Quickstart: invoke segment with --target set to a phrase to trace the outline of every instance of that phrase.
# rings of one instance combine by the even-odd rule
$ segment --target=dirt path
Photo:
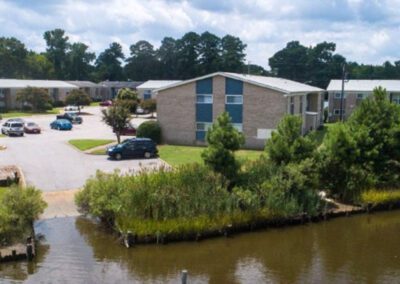
[[[74,202],[74,195],[79,190],[67,190],[69,191],[47,192],[42,192],[43,199],[47,202],[48,206],[40,217],[40,219],[47,219],[59,217],[65,217],[76,216],[80,215]]]

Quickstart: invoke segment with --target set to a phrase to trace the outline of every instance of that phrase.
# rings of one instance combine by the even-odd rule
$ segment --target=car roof
[[[149,138],[130,138],[123,141],[127,142],[129,141],[130,142],[153,142],[153,140]]]
[[[66,119],[58,119],[55,121],[66,123],[70,123],[70,121]]]

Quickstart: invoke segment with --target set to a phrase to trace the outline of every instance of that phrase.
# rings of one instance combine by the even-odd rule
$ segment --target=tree
[[[221,64],[221,71],[242,73],[244,68],[244,61],[246,56],[245,51],[247,45],[242,42],[239,38],[231,35],[227,35],[222,38],[221,43],[222,47]]]
[[[47,47],[46,51],[46,55],[53,64],[55,75],[57,79],[64,79],[66,76],[66,70],[67,62],[66,55],[67,57],[67,52],[70,46],[69,42],[68,44],[69,37],[65,35],[65,31],[61,29],[55,29],[50,31],[46,31],[43,36],[46,42]]]
[[[143,100],[140,105],[142,109],[150,113],[151,113],[151,117],[154,117],[154,113],[156,110],[157,104],[155,99],[149,99],[147,100]]]
[[[178,72],[179,78],[184,79],[193,78],[198,75],[198,59],[200,36],[194,32],[190,32],[185,34],[182,38],[177,41],[177,53],[178,61],[177,59]]]
[[[120,139],[121,133],[121,132],[126,126],[129,123],[130,119],[130,112],[128,108],[120,104],[116,104],[111,106],[106,109],[102,110],[102,119],[105,123],[111,127],[117,138],[118,143],[122,142],[121,141]]]
[[[67,55],[67,73],[68,79],[73,80],[88,80],[89,76],[93,69],[91,63],[96,57],[94,53],[88,51],[89,48],[86,44],[78,42],[79,43],[73,43],[70,47],[70,49]]]
[[[146,41],[142,40],[130,46],[131,57],[126,60],[125,72],[128,78],[133,78],[139,81],[145,81],[151,79],[156,79],[160,77],[159,63],[156,57],[156,53],[152,45]]]
[[[230,189],[235,181],[239,167],[239,165],[235,158],[234,153],[245,143],[244,135],[235,129],[232,124],[229,113],[225,112],[218,116],[217,120],[207,132],[206,139],[208,146],[202,153],[201,155],[206,165],[215,171],[222,174],[230,183]]]
[[[125,57],[122,51],[122,47],[118,42],[113,42],[106,50],[99,55],[96,61],[96,76],[98,80],[111,80],[109,81],[123,80],[124,78],[123,69],[121,65],[121,62]]]
[[[26,63],[27,67],[24,73],[24,74],[27,78],[38,79],[53,79],[55,78],[53,65],[51,61],[43,54],[38,54],[32,51],[30,51],[26,59]]]
[[[221,39],[215,35],[209,32],[205,32],[200,36],[199,45],[199,61],[200,75],[208,74],[214,72],[219,71],[221,64]]]
[[[301,117],[288,115],[283,117],[278,126],[277,131],[272,132],[272,136],[266,143],[265,149],[271,161],[278,165],[285,164],[292,162],[299,162],[304,159],[311,157],[316,147],[315,143],[308,137],[302,136],[302,121]]]
[[[157,58],[159,58],[160,64],[161,74],[161,78],[165,79],[178,78],[177,67],[177,41],[170,37],[166,37],[162,40],[160,48],[157,51]]]
[[[77,89],[73,89],[68,95],[65,100],[67,105],[73,105],[77,106],[80,111],[81,107],[81,106],[85,106],[90,105],[91,101],[91,99],[89,95],[85,92],[83,90]]]
[[[136,92],[128,88],[123,88],[119,90],[116,99],[117,99],[116,102],[125,106],[129,109],[131,113],[135,113],[138,105],[139,104],[139,100]]]
[[[152,140],[158,144],[161,143],[161,128],[157,122],[155,121],[146,121],[139,125],[138,129],[137,130],[137,137],[143,137],[152,139]]]
[[[23,78],[27,75],[25,73],[26,63],[26,59],[28,52],[24,44],[15,38],[11,37],[11,38],[0,37],[0,78]]]
[[[52,108],[51,104],[51,100],[49,95],[47,91],[45,89],[32,87],[27,87],[17,92],[17,95],[16,100],[21,103],[24,104],[29,104],[35,112],[36,111],[44,111]]]

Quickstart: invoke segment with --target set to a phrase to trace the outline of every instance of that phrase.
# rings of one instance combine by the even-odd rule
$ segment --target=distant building
[[[176,80],[149,80],[138,86],[137,85],[138,97],[143,100],[152,99],[156,99],[157,93],[157,89],[166,87],[170,85],[175,84],[182,81]]]
[[[72,89],[78,89],[77,86],[63,81],[53,80],[31,80],[9,79],[0,79],[0,108],[11,109],[21,107],[21,104],[16,101],[17,92],[25,88],[30,87],[34,87],[46,89],[53,101],[63,101]]]
[[[263,148],[266,140],[271,136],[271,132],[275,130],[280,120],[287,114],[300,115],[303,120],[303,133],[318,128],[323,122],[323,98],[324,90],[308,85],[280,78],[221,72],[217,72],[204,76],[180,82],[157,89],[157,117],[161,127],[164,142],[172,144],[204,145],[207,130],[210,126],[222,112],[227,111],[230,115],[234,126],[246,136],[245,148]]]
[[[93,100],[100,100],[101,98],[101,86],[97,84],[90,81],[65,81],[68,83],[76,86],[81,90],[88,94]]]
[[[119,90],[123,88],[128,88],[132,90],[136,91],[137,86],[141,85],[144,82],[130,81],[103,81],[98,84],[101,88],[100,92],[100,96],[102,100],[114,99],[116,96]]]
[[[379,86],[385,88],[388,93],[390,100],[395,103],[400,104],[400,80],[350,80],[344,83],[344,95],[341,109],[341,100],[342,80],[331,80],[327,88],[329,104],[329,111],[328,116],[330,122],[336,121],[340,119],[340,113],[343,112],[343,118],[347,119],[358,105],[366,98],[373,93],[373,89]]]

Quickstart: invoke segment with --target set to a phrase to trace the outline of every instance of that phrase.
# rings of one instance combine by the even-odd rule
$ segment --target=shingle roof
[[[64,81],[70,84],[74,85],[81,88],[93,88],[100,87],[99,85],[93,82],[89,81]]]
[[[138,86],[137,85],[137,89],[156,89],[169,86],[169,85],[181,82],[181,80],[149,80]]]
[[[144,82],[138,81],[104,81],[99,83],[99,85],[103,87],[118,88],[131,88],[136,89],[137,87],[138,86],[142,84]]]
[[[400,80],[350,80],[345,83],[344,87],[345,91],[372,91],[376,87],[381,86],[390,92],[400,92]],[[341,91],[342,87],[342,80],[331,80],[328,86],[327,91]]]
[[[11,79],[0,79],[0,88],[24,88],[28,87],[47,88],[62,88],[75,89],[78,87],[76,86],[63,81],[53,80],[33,80]]]
[[[282,78],[253,75],[224,72],[217,72],[211,74],[180,82],[164,87],[158,88],[159,91],[193,82],[199,80],[207,78],[216,76],[218,75],[242,81],[262,87],[275,90],[287,94],[300,93],[317,92],[321,92],[325,90],[313,86]]]

